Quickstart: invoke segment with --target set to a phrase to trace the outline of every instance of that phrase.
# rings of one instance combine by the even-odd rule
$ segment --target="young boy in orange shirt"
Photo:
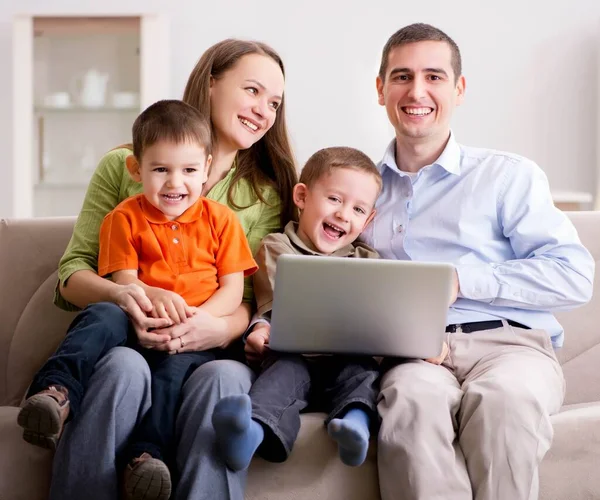
[[[224,397],[214,409],[212,420],[221,454],[229,467],[234,470],[246,469],[256,451],[267,460],[277,462],[287,460],[300,428],[300,413],[309,403],[330,413],[326,421],[329,435],[337,442],[340,459],[348,466],[362,465],[367,453],[371,429],[378,422],[377,405],[379,366],[372,356],[307,356],[269,351],[268,344],[277,260],[283,254],[361,258],[378,258],[377,252],[355,241],[375,215],[374,206],[382,185],[381,176],[373,162],[363,153],[353,148],[337,147],[320,150],[310,157],[301,173],[300,181],[294,188],[293,199],[300,212],[299,223],[289,222],[283,233],[273,233],[263,239],[256,258],[260,268],[253,277],[260,324],[246,337],[246,350],[249,361],[261,361],[260,374],[247,395]],[[357,289],[357,301],[362,293]]]
[[[211,162],[211,130],[209,121],[192,107],[180,101],[158,101],[140,114],[133,126],[133,155],[127,159],[127,168],[133,179],[143,183],[143,193],[125,200],[106,216],[101,227],[98,272],[100,276],[111,276],[117,284],[138,284],[152,303],[152,316],[167,319],[172,323],[181,323],[201,309],[217,316],[231,315],[242,302],[244,276],[252,274],[257,268],[242,228],[234,212],[225,206],[201,196]],[[175,422],[182,385],[194,369],[216,357],[214,351],[170,353],[163,350],[151,350],[138,345],[133,328],[117,328],[113,331],[94,331],[83,321],[79,328],[71,328],[65,340],[36,376],[18,420],[28,441],[47,447],[54,447],[67,418],[73,417],[95,364],[112,346],[129,345],[139,350],[146,359],[152,372],[152,405],[135,430],[123,458],[125,499],[169,499],[171,486],[170,473],[164,462],[171,460]],[[186,346],[183,337],[179,337],[181,349]],[[70,406],[70,399],[77,399],[76,404]]]

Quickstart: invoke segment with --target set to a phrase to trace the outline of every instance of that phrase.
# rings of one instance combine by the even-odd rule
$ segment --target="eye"
[[[198,171],[197,170],[197,169],[193,167],[188,167],[184,169],[184,173],[188,174],[192,174]]]
[[[430,75],[430,79],[434,81],[441,80],[441,78],[437,75]]]
[[[276,101],[270,103],[271,106],[275,111],[278,110],[281,104],[280,102]]]
[[[153,172],[162,173],[168,172],[166,171],[168,170],[164,167],[157,167],[153,169]]]
[[[358,213],[362,215],[366,214],[366,212],[363,208],[359,207],[355,207],[354,210]]]
[[[255,87],[249,86],[251,87],[246,87],[246,89],[249,93],[253,95],[257,95],[258,93],[258,89]]]
[[[340,199],[338,197],[334,196],[328,196],[328,199],[331,201],[338,203],[340,202]]]
[[[400,74],[392,78],[396,81],[407,81],[410,79],[409,75],[405,74]]]

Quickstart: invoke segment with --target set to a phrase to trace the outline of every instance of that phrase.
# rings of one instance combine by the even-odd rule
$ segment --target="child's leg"
[[[252,386],[249,395],[232,396],[221,400],[215,408],[212,419],[221,453],[228,466],[234,470],[242,470],[248,467],[253,456],[260,445],[260,455],[267,460],[279,462],[284,461],[291,451],[300,427],[300,411],[306,407],[310,386],[310,375],[307,362],[303,356],[273,357]]]
[[[44,365],[36,375],[29,389],[26,400],[18,416],[18,424],[24,428],[24,438],[31,443],[48,448],[54,448],[66,420],[73,417],[78,413],[81,401],[91,375],[98,360],[114,347],[125,345],[129,331],[129,318],[122,309],[111,303],[97,303],[89,306],[78,314],[70,326],[65,338],[55,353]]]
[[[174,464],[175,432],[175,423],[181,400],[181,391],[185,382],[196,368],[216,358],[213,352],[189,352],[172,355],[164,352],[143,349],[143,353],[150,366],[152,374],[152,405],[133,433],[130,443],[125,452],[120,458],[121,466],[125,466],[124,477],[125,498],[129,500],[149,500],[168,499],[171,491],[171,477],[166,463]]]
[[[326,385],[324,397],[329,403],[330,414],[326,422],[329,434],[338,444],[340,458],[345,465],[354,466],[361,465],[365,460],[368,449],[370,434],[370,428],[374,422],[378,422],[377,403],[379,369],[378,365],[371,357],[336,357],[321,361],[328,364],[324,369]]]

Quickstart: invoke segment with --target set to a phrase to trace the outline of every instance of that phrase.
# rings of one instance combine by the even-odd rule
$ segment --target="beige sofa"
[[[57,263],[70,236],[74,220],[70,218],[55,219],[5,220],[0,222],[0,439],[0,500],[35,500],[47,498],[52,456],[50,452],[25,444],[16,423],[17,408],[34,373],[52,352],[63,336],[72,315],[61,311],[52,305]],[[555,432],[554,444],[541,466],[541,498],[545,500],[571,500],[600,498],[600,475],[596,460],[600,461],[600,300],[597,293],[591,303],[575,311],[558,315],[566,330],[566,345],[559,354],[568,383],[565,405],[561,413],[553,417]],[[371,446],[367,463],[358,469],[343,466],[337,458],[335,448],[325,433],[320,414],[303,415],[301,434],[291,457],[286,464],[269,464],[259,459],[253,461],[250,472],[247,498],[266,500],[304,499],[353,500],[379,499],[378,489],[375,445]],[[584,243],[599,262],[600,256],[600,212],[570,213]]]

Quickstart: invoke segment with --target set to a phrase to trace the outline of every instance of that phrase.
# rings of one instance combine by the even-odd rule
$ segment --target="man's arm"
[[[522,163],[508,170],[504,185],[504,191],[500,193],[498,204],[498,218],[504,234],[510,241],[515,258],[504,262],[475,265],[457,265],[459,284],[459,297],[485,302],[499,306],[538,310],[566,310],[589,302],[592,294],[595,263],[589,252],[581,243],[574,227],[565,214],[554,207],[547,179],[542,170],[532,162],[524,159]]]

